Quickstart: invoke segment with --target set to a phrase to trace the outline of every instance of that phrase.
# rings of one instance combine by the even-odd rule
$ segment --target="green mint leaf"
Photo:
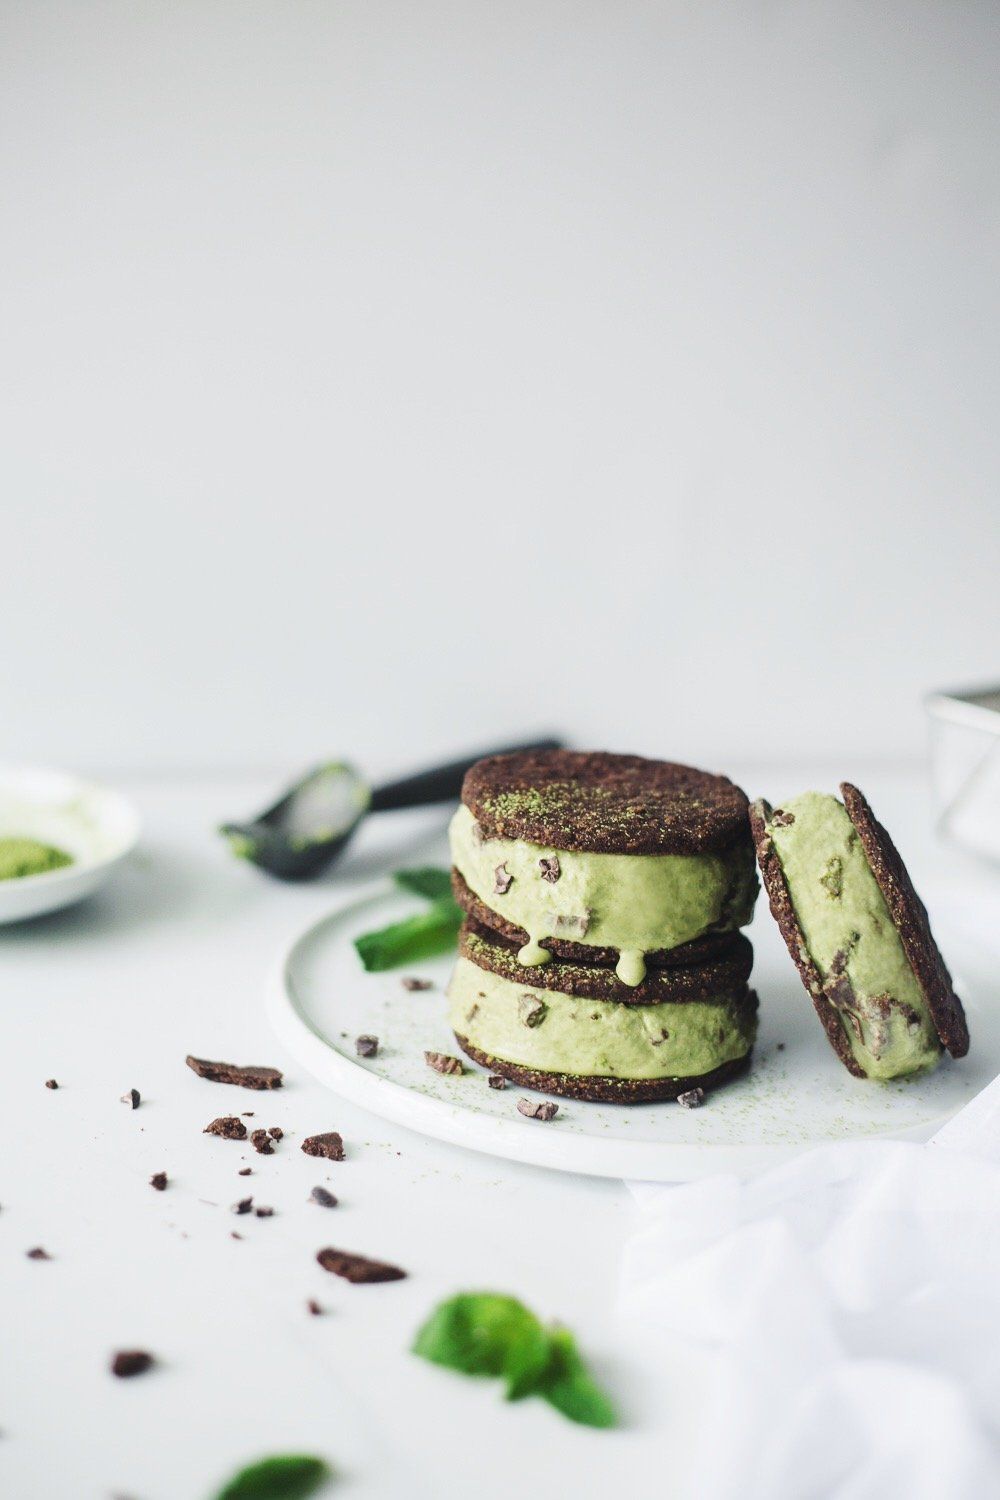
[[[397,870],[392,878],[400,888],[434,902],[450,899],[452,894],[450,874],[448,870],[434,867],[420,867],[409,869]]]
[[[609,1428],[617,1425],[616,1413],[609,1400],[592,1379],[577,1350],[573,1336],[567,1329],[556,1327],[549,1332],[549,1364],[538,1385],[537,1392],[571,1421],[598,1428]]]
[[[381,971],[441,954],[453,950],[462,920],[462,911],[449,895],[448,900],[436,901],[425,912],[358,937],[354,944],[366,971]]]
[[[416,1335],[412,1351],[426,1360],[469,1375],[499,1377],[505,1381],[507,1398],[513,1400],[529,1395],[550,1364],[549,1336],[532,1312],[515,1298],[491,1293],[458,1294],[438,1305]]]
[[[266,1458],[239,1471],[218,1493],[214,1500],[304,1500],[315,1493],[330,1476],[329,1466],[319,1458],[302,1455],[286,1455]]]

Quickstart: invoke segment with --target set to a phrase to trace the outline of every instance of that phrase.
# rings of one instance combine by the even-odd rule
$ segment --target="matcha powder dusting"
[[[13,837],[0,837],[0,880],[14,879],[48,872],[73,864],[72,856],[57,847],[45,844],[29,838]]]

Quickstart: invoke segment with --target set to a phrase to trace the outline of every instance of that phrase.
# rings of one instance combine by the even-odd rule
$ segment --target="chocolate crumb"
[[[560,879],[561,869],[558,856],[540,858],[538,862],[542,879],[554,884]]]
[[[45,1081],[45,1088],[52,1090],[58,1089],[59,1085],[56,1079],[52,1078]]]
[[[238,1170],[238,1175],[243,1176],[252,1175],[252,1168],[248,1166]]]
[[[49,1261],[53,1257],[42,1247],[38,1246],[30,1249],[26,1252],[27,1258],[39,1261]]]
[[[366,1284],[393,1281],[405,1278],[406,1273],[398,1267],[360,1255],[331,1248],[326,1248],[317,1253],[317,1262],[326,1270],[343,1278],[353,1284]]]
[[[335,1195],[322,1186],[316,1186],[311,1190],[310,1199],[322,1207],[331,1208],[337,1206],[338,1201]]]
[[[773,825],[780,827],[784,827],[791,826],[795,821],[795,815],[792,813],[779,808],[774,810],[770,820]]]
[[[281,1071],[271,1067],[234,1065],[230,1063],[198,1058],[188,1054],[186,1064],[200,1077],[210,1081],[241,1086],[256,1090],[276,1089],[282,1087],[283,1077]]]
[[[427,1065],[439,1073],[447,1075],[461,1075],[464,1071],[461,1061],[454,1056],[432,1051],[424,1051],[424,1058]]]
[[[237,1231],[233,1230],[234,1231],[230,1231],[230,1237],[235,1240],[242,1240],[243,1236]]]
[[[164,1171],[160,1171],[153,1174],[149,1180],[151,1186],[158,1191],[165,1191],[168,1181],[167,1173]]]
[[[133,1087],[120,1097],[120,1102],[128,1104],[134,1110],[138,1108],[142,1100],[139,1091]]]
[[[254,1117],[256,1111],[250,1110],[241,1111],[241,1115],[245,1118],[249,1118]]]
[[[517,1102],[517,1108],[519,1112],[527,1117],[544,1121],[551,1121],[558,1112],[558,1105],[551,1101],[539,1102],[520,1097]]]
[[[274,1215],[274,1209],[270,1206],[257,1206],[254,1211],[257,1218],[266,1218]]]
[[[273,1126],[268,1128],[268,1133],[271,1138],[276,1141],[283,1140],[284,1132],[281,1127]]]
[[[677,1103],[688,1109],[700,1107],[704,1102],[706,1096],[705,1090],[699,1086],[679,1094],[677,1097]]]
[[[142,1374],[149,1370],[154,1363],[153,1356],[142,1350],[127,1350],[115,1352],[111,1362],[111,1371],[116,1377],[127,1378]]]
[[[302,1142],[301,1149],[306,1154],[335,1161],[343,1161],[345,1156],[342,1137],[338,1132],[332,1131],[308,1137]]]
[[[308,1312],[313,1316],[318,1316],[322,1314],[323,1310],[320,1304],[314,1299],[309,1299],[306,1304]]]
[[[273,1142],[267,1131],[261,1127],[252,1131],[250,1135],[250,1140],[258,1154],[269,1155],[273,1154]]]
[[[507,1081],[502,1075],[494,1074],[488,1076],[488,1085],[491,1089],[498,1090],[506,1089]]]
[[[355,1041],[355,1050],[357,1055],[366,1058],[373,1057],[378,1053],[379,1040],[376,1036],[364,1034],[358,1036]]]
[[[208,1133],[232,1140],[244,1140],[247,1136],[246,1127],[238,1117],[232,1116],[216,1118],[204,1129],[203,1133]]]
[[[541,1024],[548,1012],[548,1006],[539,997],[524,993],[518,1000],[518,1016],[520,1021],[529,1028],[535,1028]]]
[[[232,1205],[231,1211],[238,1215],[244,1215],[250,1213],[253,1207],[253,1197],[249,1196]]]
[[[509,874],[506,868],[505,862],[497,866],[494,871],[494,893],[499,895],[506,894],[509,890],[513,882],[513,876]]]
[[[430,990],[433,986],[431,980],[423,978],[409,976],[403,978],[401,982],[404,989],[411,992],[416,992]]]

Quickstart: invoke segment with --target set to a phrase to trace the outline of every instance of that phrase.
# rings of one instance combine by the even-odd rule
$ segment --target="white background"
[[[0,37],[2,650],[3,753],[95,768],[307,761],[334,752],[388,765],[548,724],[587,742],[727,764],[727,757],[920,753],[920,691],[996,674],[1000,561],[996,428],[1000,23],[990,3],[661,3],[525,0],[53,4],[6,0]]]

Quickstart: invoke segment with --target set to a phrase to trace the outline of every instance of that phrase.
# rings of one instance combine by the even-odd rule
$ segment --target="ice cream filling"
[[[643,982],[648,952],[671,949],[712,932],[734,930],[750,922],[757,891],[751,844],[741,842],[723,853],[692,855],[627,855],[562,851],[516,840],[486,839],[471,811],[462,805],[449,826],[453,862],[474,894],[489,908],[526,931],[530,938],[518,955],[525,967],[548,962],[546,941],[554,938],[589,946],[614,948],[618,953],[617,976],[631,987]]]
[[[853,1055],[868,1077],[884,1080],[933,1069],[940,1057],[941,1046],[927,1002],[911,967],[857,833],[843,804],[833,795],[810,792],[788,801],[772,814],[768,828],[808,952],[821,977],[823,993],[837,1011]]]
[[[753,1045],[757,1017],[748,991],[704,1001],[637,1005],[586,999],[510,981],[460,956],[448,990],[450,1023],[454,1031],[489,1056],[535,1070],[585,1076],[645,1080],[673,1077],[696,1077],[745,1056]]]

